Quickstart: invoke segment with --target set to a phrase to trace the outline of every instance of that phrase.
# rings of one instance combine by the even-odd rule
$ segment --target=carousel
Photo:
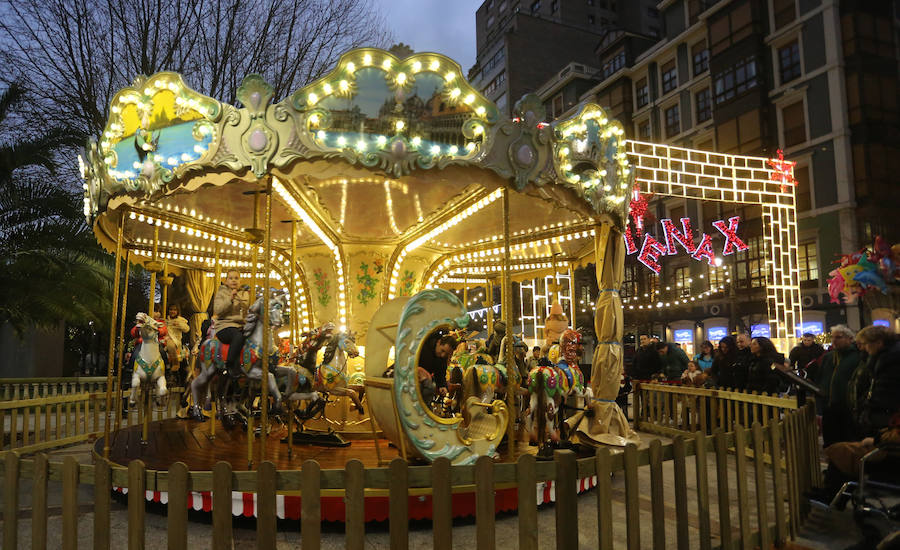
[[[341,467],[352,456],[375,468],[396,457],[427,463],[443,456],[455,464],[471,464],[482,454],[510,462],[524,453],[550,454],[561,446],[591,454],[597,445],[621,446],[637,439],[616,403],[623,361],[621,287],[625,252],[624,230],[634,183],[621,125],[596,105],[583,103],[572,117],[547,124],[540,99],[525,95],[508,120],[464,79],[456,62],[435,53],[418,53],[401,60],[388,51],[368,48],[346,52],[329,74],[276,103],[271,86],[256,75],[243,79],[236,107],[199,94],[173,72],[140,77],[113,97],[105,131],[80,160],[86,188],[84,210],[99,242],[115,256],[117,280],[137,263],[150,274],[151,299],[137,319],[125,319],[125,294],[117,292],[112,335],[121,348],[110,353],[107,406],[117,417],[96,444],[97,459],[125,465],[136,457],[159,471],[180,460],[192,470],[210,470],[216,461],[229,461],[234,469],[253,469],[265,460],[289,470],[312,458],[325,467]],[[513,281],[532,281],[587,263],[595,264],[599,295],[594,306],[595,347],[589,383],[578,368],[582,338],[549,295],[547,323],[538,340],[548,348],[547,360],[529,370],[514,353],[523,343],[513,311]],[[189,327],[183,355],[189,371],[180,418],[153,420],[152,409],[169,398],[165,372],[173,361],[159,344],[171,330],[160,316],[175,299],[172,281],[178,279]],[[487,342],[476,341],[467,304],[476,287],[486,294]],[[131,411],[142,410],[141,424],[123,429],[112,388],[125,387]],[[121,351],[130,335],[139,341],[127,366]],[[491,301],[496,286],[501,289],[500,305]],[[288,494],[281,513],[291,518]]]

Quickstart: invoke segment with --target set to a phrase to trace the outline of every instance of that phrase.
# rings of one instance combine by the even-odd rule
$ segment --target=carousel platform
[[[305,460],[316,460],[322,469],[343,469],[349,460],[358,459],[368,468],[384,467],[392,460],[400,457],[400,452],[385,439],[375,440],[360,433],[350,434],[348,447],[330,447],[294,444],[290,457],[287,443],[282,441],[287,436],[287,429],[275,426],[266,438],[254,437],[254,464],[247,463],[247,431],[238,429],[227,430],[217,421],[214,439],[210,437],[210,423],[175,418],[151,422],[147,442],[141,443],[141,425],[123,429],[113,437],[109,458],[111,462],[124,466],[138,458],[149,469],[165,471],[175,462],[183,462],[191,471],[210,471],[217,461],[229,462],[235,471],[255,470],[260,461],[260,449],[265,445],[265,457],[280,470],[300,469]],[[389,508],[386,491],[368,490],[365,502],[365,521],[387,521]],[[344,499],[340,491],[322,491],[322,521],[343,522],[345,517]],[[283,492],[276,496],[277,517],[281,519],[299,519],[301,514],[300,492]],[[430,490],[422,489],[409,494],[409,519],[430,519],[432,510]],[[256,517],[256,494],[247,492],[234,492],[232,496],[232,511],[234,516]],[[475,495],[473,487],[471,492],[453,493],[453,517],[467,517],[475,515]],[[495,499],[496,513],[516,511],[518,502],[517,487],[497,487]],[[501,447],[498,462],[514,462],[523,454],[534,454],[538,450],[524,442],[516,442],[510,450],[505,444]],[[188,507],[198,511],[212,511],[212,493],[193,490],[188,497]],[[556,501],[553,481],[537,483],[534,494],[538,505]],[[147,491],[146,500],[167,505],[168,495],[161,491]],[[596,485],[596,475],[579,480],[578,492],[587,491]],[[101,456],[104,444],[102,436],[94,444],[95,456]],[[128,489],[114,488],[115,492],[126,493]]]

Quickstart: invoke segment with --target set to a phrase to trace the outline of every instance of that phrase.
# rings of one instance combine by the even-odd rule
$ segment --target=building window
[[[802,100],[787,106],[782,109],[782,120],[783,124],[784,146],[789,147],[802,143],[806,141],[806,130],[803,101]]]
[[[603,79],[607,78],[625,66],[625,54],[624,50],[621,50],[611,58],[605,62],[602,68],[603,74]]]
[[[711,118],[712,101],[711,100],[711,93],[709,88],[704,88],[696,93],[695,99],[696,101],[697,123],[703,122]]]
[[[532,3],[530,8],[531,12],[532,15],[536,14],[540,11],[541,5],[541,4],[540,0],[539,0]]]
[[[675,89],[678,85],[677,69],[676,68],[675,60],[672,60],[662,66],[661,72],[662,78],[662,92],[665,94]]]
[[[595,21],[594,15],[588,15],[588,22],[590,25],[594,25]]]
[[[798,244],[798,266],[801,281],[817,281],[819,277],[818,274],[818,265],[816,241],[812,241],[802,242]]]
[[[554,119],[562,115],[563,111],[563,97],[562,92],[553,98],[552,103],[552,115]]]
[[[648,104],[649,102],[649,90],[647,80],[647,78],[643,78],[638,80],[636,86],[636,91],[637,107],[640,108]]]
[[[558,12],[559,8],[559,0],[552,0],[551,5],[551,13],[555,14],[556,13]]]
[[[493,70],[502,64],[504,60],[504,51],[502,47],[484,64],[482,71],[482,80],[486,79]]]
[[[744,239],[749,248],[743,253],[735,255],[735,274],[737,285],[742,288],[761,287],[765,286],[766,272],[765,258],[763,253],[764,245],[763,239],[760,235]]]
[[[493,25],[495,21],[495,17],[492,15],[490,15],[487,19],[486,26],[489,28]]]
[[[795,0],[772,0],[773,9],[774,27],[777,30],[785,26],[796,18]]]
[[[689,267],[685,266],[683,267],[679,267],[674,270],[674,277],[676,289],[676,296],[680,298],[681,297],[689,296],[691,288]]]
[[[492,95],[505,84],[506,77],[505,70],[498,73],[496,77],[494,77],[484,90],[484,95],[488,96]]]
[[[720,104],[755,87],[760,83],[757,74],[755,58],[747,58],[739,62],[735,65],[718,74],[714,79],[715,85],[715,94],[716,104]]]
[[[508,7],[507,2],[506,0],[503,0],[499,5],[498,11],[501,13],[505,12],[506,8]]]
[[[666,137],[672,137],[680,133],[680,117],[679,106],[676,105],[666,110],[665,111]]]
[[[650,124],[649,120],[645,120],[638,124],[638,135],[639,139],[648,141],[651,139],[651,135]]]
[[[708,70],[708,65],[709,53],[705,43],[701,43],[695,44],[692,49],[693,69],[693,75],[696,76]]]
[[[796,166],[794,169],[795,188],[796,210],[799,212],[809,211],[812,207],[812,200],[810,187],[809,166]]]
[[[639,274],[638,265],[625,265],[625,274],[622,292],[622,298],[630,298],[636,296],[638,292]]]
[[[781,85],[789,82],[801,76],[801,66],[798,42],[796,40],[778,49],[779,67],[780,71]]]

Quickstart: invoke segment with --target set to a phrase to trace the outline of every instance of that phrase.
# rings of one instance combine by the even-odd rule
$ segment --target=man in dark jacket
[[[845,325],[837,325],[831,328],[832,349],[824,355],[816,376],[811,380],[819,386],[824,395],[816,398],[817,410],[822,416],[822,427],[824,446],[843,441],[855,441],[861,438],[857,435],[850,406],[849,391],[851,377],[860,363],[861,355],[854,342],[854,333]]]
[[[661,371],[662,367],[660,359],[653,341],[646,335],[640,335],[640,347],[637,351],[631,368],[629,374],[630,377],[636,380],[648,380]]]
[[[824,348],[815,341],[815,335],[811,333],[803,333],[801,342],[790,351],[789,360],[791,368],[798,370],[805,370],[808,364],[816,360],[824,354]]]
[[[677,344],[671,343],[661,342],[655,345],[662,364],[662,370],[668,380],[680,380],[682,374],[687,368],[689,359],[683,350]]]
[[[867,364],[870,380],[866,399],[860,404],[857,416],[861,437],[871,437],[889,425],[890,418],[900,409],[900,353],[900,342],[895,334],[886,327],[870,326],[861,330],[857,335],[858,345],[870,355]]]

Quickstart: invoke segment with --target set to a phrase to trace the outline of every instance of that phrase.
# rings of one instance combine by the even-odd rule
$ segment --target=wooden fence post
[[[699,432],[694,435],[695,445],[695,465],[697,494],[699,532],[700,546],[701,550],[710,550],[711,546],[710,507],[709,499],[707,447],[706,444],[707,439],[705,433]]]
[[[431,465],[432,480],[433,526],[433,549],[438,550],[450,550],[452,546],[452,497],[451,462],[445,457],[439,457]]]
[[[741,546],[746,550],[750,550],[752,546],[752,540],[750,528],[750,518],[749,514],[750,502],[748,491],[748,474],[746,450],[747,450],[747,443],[746,430],[737,422],[734,427],[735,464],[738,494],[738,514],[741,537]]]
[[[94,550],[109,550],[110,546],[111,473],[110,463],[101,458],[95,461],[94,476],[94,525],[93,544]]]
[[[770,450],[773,485],[773,501],[774,505],[773,512],[776,524],[776,534],[774,543],[777,547],[781,547],[785,542],[787,538],[787,528],[784,516],[784,503],[785,499],[784,474],[782,467],[782,458],[781,429],[784,422],[773,422],[769,425],[770,433]]]
[[[78,541],[78,517],[79,513],[78,506],[79,466],[74,456],[68,456],[63,460],[62,481],[62,546],[64,550],[76,550]]]
[[[488,456],[481,456],[476,460],[474,473],[475,477],[476,519],[476,548],[480,550],[492,550],[496,547],[495,530],[495,506],[493,474],[493,459]]]
[[[577,470],[577,457],[572,450],[558,450],[553,453],[556,467],[556,500],[555,507],[557,548],[578,548],[578,514],[577,485],[578,481]]]
[[[17,453],[13,452],[6,452],[4,458],[4,512],[3,516],[4,534],[4,548],[14,549],[18,548],[18,513],[19,491],[19,457]]]
[[[760,548],[768,548],[770,544],[768,512],[767,507],[768,495],[766,478],[765,474],[764,451],[764,441],[763,430],[759,423],[754,423],[752,427],[752,434],[754,453],[755,483],[756,488],[757,510],[757,520],[760,537]],[[777,422],[774,420],[770,420],[769,424],[772,425]],[[772,453],[771,460],[775,461],[774,453]]]
[[[321,476],[319,464],[314,460],[307,460],[302,463],[301,478],[301,541],[303,550],[319,550],[321,543]]]
[[[677,545],[679,550],[685,550],[689,548],[689,533],[687,497],[686,455],[685,442],[683,437],[679,435],[674,438],[672,446],[673,450],[674,489],[675,495],[676,521],[676,531]]]
[[[639,550],[641,546],[640,543],[640,517],[639,498],[640,488],[638,482],[637,448],[634,444],[630,443],[625,447],[624,456],[625,484],[626,500],[626,528],[627,546],[628,550]]]
[[[650,443],[648,448],[651,482],[651,495],[652,529],[653,547],[657,550],[665,550],[666,546],[665,523],[665,506],[663,481],[662,460],[661,443],[659,439],[655,437]]]
[[[597,449],[596,454],[597,490],[598,530],[599,546],[600,550],[613,550],[614,546],[613,539],[612,498],[611,480],[612,460],[609,448],[602,447]]]
[[[728,451],[724,432],[719,431],[714,435],[715,455],[716,461],[717,493],[721,546],[722,550],[729,550],[733,547],[730,517],[730,505],[728,479],[728,467],[727,463]]]
[[[168,546],[169,550],[187,550],[187,496],[189,489],[189,470],[184,462],[176,462],[168,468],[168,495],[167,516]]]
[[[49,469],[47,454],[40,453],[35,456],[33,461],[32,508],[32,550],[45,550],[47,546],[47,485]]]
[[[146,480],[144,463],[139,460],[132,460],[128,466],[128,550],[143,550],[145,543],[145,518],[146,496]]]
[[[276,548],[277,523],[276,506],[276,466],[270,461],[264,461],[259,466],[257,470],[257,548]]]
[[[389,483],[389,530],[390,546],[392,550],[407,550],[409,545],[408,534],[408,469],[406,461],[401,458],[394,458],[389,465],[390,478]]]
[[[365,469],[363,463],[357,459],[352,459],[345,464],[345,514],[346,548],[350,550],[363,550],[365,543],[365,520],[364,473]]]
[[[232,519],[232,473],[231,464],[219,460],[213,467],[213,508],[212,512],[213,526],[213,550],[231,549],[233,544]]]
[[[536,459],[534,455],[526,454],[519,457],[516,467],[516,477],[518,489],[518,522],[519,546],[520,550],[537,550],[539,538],[537,523],[537,504],[535,491],[528,489],[536,486]]]

